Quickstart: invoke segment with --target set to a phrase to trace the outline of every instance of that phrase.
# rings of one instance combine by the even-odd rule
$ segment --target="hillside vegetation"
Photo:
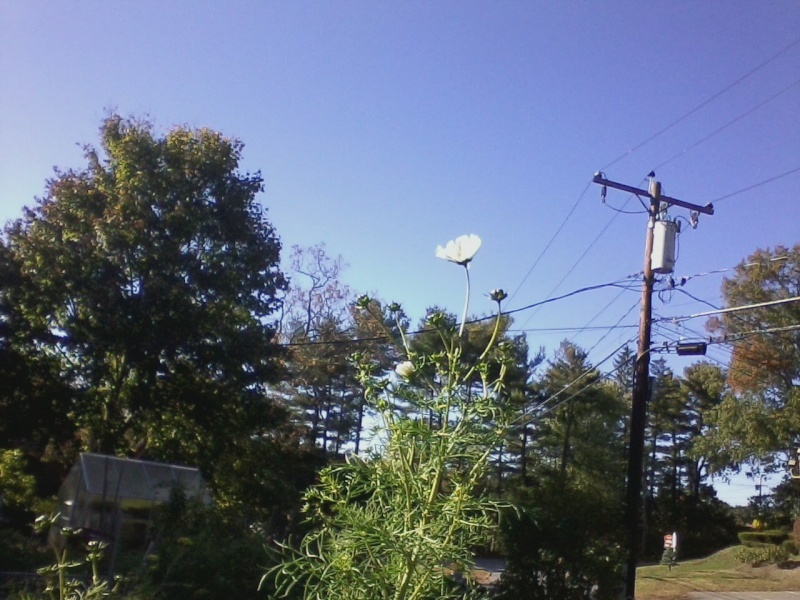
[[[733,546],[713,554],[706,558],[681,562],[670,571],[667,566],[657,565],[641,567],[637,572],[637,599],[642,600],[680,600],[688,597],[689,592],[696,591],[761,591],[800,590],[800,560],[791,561],[782,568],[773,565],[753,567],[738,562],[734,556],[738,546]]]

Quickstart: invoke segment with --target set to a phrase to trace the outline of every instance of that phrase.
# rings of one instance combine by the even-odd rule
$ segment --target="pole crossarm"
[[[593,183],[631,193],[640,196],[645,196],[652,199],[655,199],[648,190],[638,188],[606,179],[600,173],[596,173],[593,178]],[[714,206],[710,203],[704,206],[697,205],[664,195],[658,197],[659,201],[689,209],[690,210],[710,215],[714,215]]]

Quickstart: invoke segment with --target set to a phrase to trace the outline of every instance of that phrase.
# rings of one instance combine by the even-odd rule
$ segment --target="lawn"
[[[670,571],[668,567],[659,565],[644,566],[637,569],[636,600],[680,600],[687,597],[688,593],[694,591],[761,591],[800,590],[800,560],[791,561],[785,568],[779,568],[774,565],[755,568],[740,563],[733,557],[737,547],[729,547],[706,558],[681,562]]]

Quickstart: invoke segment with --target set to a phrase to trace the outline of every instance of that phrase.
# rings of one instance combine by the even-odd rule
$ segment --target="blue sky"
[[[608,207],[640,210],[638,200],[611,190],[605,206],[591,175],[602,169],[610,180],[641,186],[652,168],[668,195],[702,205],[788,172],[784,177],[716,202],[716,214],[681,234],[677,277],[732,267],[755,250],[800,242],[800,117],[800,4],[793,0],[751,1],[370,2],[136,1],[62,3],[8,0],[0,2],[0,220],[13,219],[42,192],[52,169],[83,166],[80,144],[96,142],[98,126],[108,110],[151,118],[161,127],[184,124],[214,128],[245,142],[243,168],[262,171],[267,188],[261,198],[285,246],[324,243],[350,265],[344,277],[353,288],[400,302],[416,320],[433,303],[460,312],[463,289],[462,272],[434,256],[435,246],[466,232],[481,235],[484,244],[473,265],[474,312],[492,308],[484,293],[499,286],[513,293],[511,310],[586,286],[620,280],[641,271],[646,218],[641,214],[621,214]],[[636,334],[639,292],[605,288],[517,314],[517,325],[529,331],[530,344],[552,350],[565,337],[590,350],[595,364]],[[680,291],[655,299],[656,316],[687,315],[709,309]],[[721,274],[693,277],[684,290],[718,306]],[[720,490],[724,499],[738,504],[755,492],[751,481]],[[655,343],[696,332],[658,327]],[[723,362],[730,353],[715,345],[709,356]],[[679,373],[690,361],[670,356],[670,363]],[[702,332],[702,318],[688,325]]]

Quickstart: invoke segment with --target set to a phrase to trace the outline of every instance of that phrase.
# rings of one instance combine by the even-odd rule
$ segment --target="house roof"
[[[110,499],[119,498],[131,498],[146,500],[166,501],[174,487],[180,487],[188,497],[205,498],[207,493],[205,483],[199,469],[163,463],[123,458],[91,453],[81,453],[76,467],[80,469],[81,484],[86,492],[92,495]]]

